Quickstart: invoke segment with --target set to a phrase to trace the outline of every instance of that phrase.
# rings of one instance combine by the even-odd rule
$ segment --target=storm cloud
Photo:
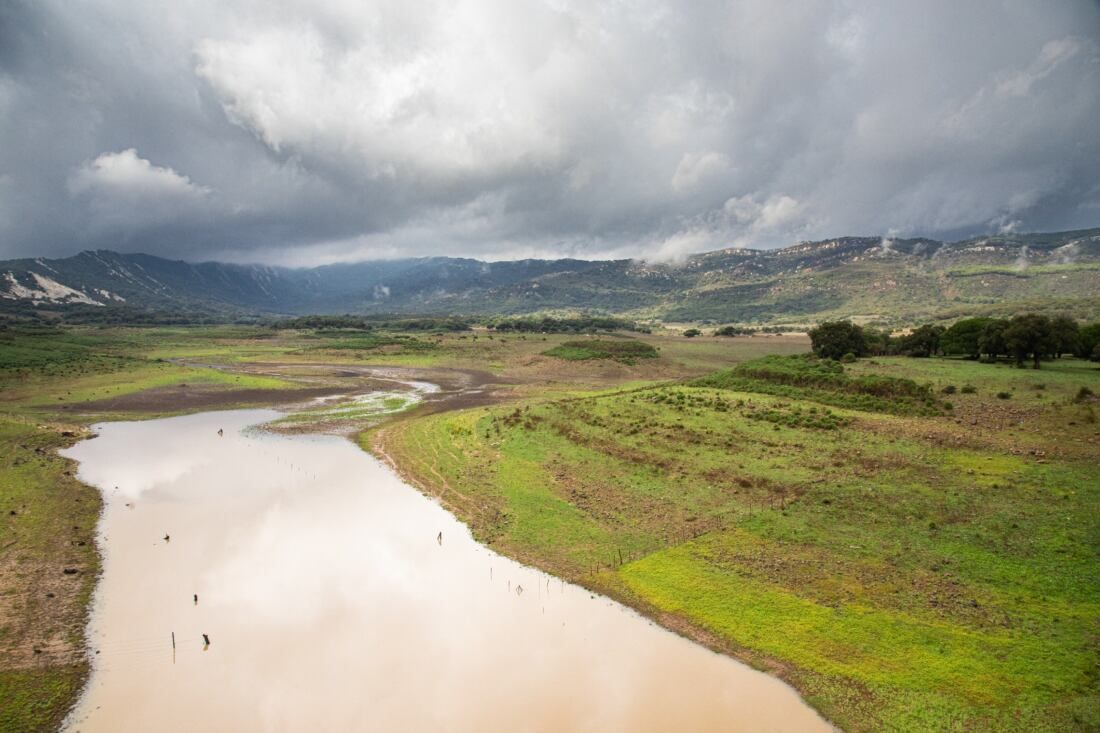
[[[746,0],[715,2],[463,0],[194,0],[182,4],[110,0],[0,0],[0,257],[62,255],[92,247],[179,257],[300,264],[406,255],[674,257],[724,246],[770,247],[843,234],[950,237],[1005,230],[1064,229],[1100,225],[1100,6],[1090,0],[1045,3],[983,0],[906,3]]]

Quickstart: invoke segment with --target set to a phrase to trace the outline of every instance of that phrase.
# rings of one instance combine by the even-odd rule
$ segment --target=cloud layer
[[[13,0],[0,10],[0,256],[67,254],[83,248],[106,247],[186,257],[299,263],[405,255],[668,257],[730,245],[767,247],[843,234],[955,236],[1004,229],[1070,228],[1100,224],[1100,133],[1100,9],[1089,0],[1041,5],[1007,0],[908,3],[741,0],[726,2],[459,0],[196,1],[162,6],[116,0]]]

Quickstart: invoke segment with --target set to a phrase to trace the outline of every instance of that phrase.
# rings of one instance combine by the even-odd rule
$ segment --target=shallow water
[[[105,569],[96,596],[89,636],[96,664],[85,696],[66,724],[67,731],[134,731],[573,730],[695,730],[796,731],[830,730],[785,684],[662,630],[626,608],[497,555],[475,542],[460,522],[351,443],[338,437],[275,436],[248,428],[278,416],[277,412],[252,410],[97,426],[99,436],[65,451],[80,463],[79,477],[102,489],[107,503],[100,527]]]

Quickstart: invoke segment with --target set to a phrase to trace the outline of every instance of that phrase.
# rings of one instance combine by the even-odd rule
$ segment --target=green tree
[[[860,357],[867,354],[867,346],[865,336],[861,327],[848,321],[828,321],[820,324],[809,332],[813,352],[819,357],[839,360],[843,356],[850,353]]]
[[[1029,314],[1012,317],[1004,331],[1005,346],[1020,367],[1028,356],[1033,360],[1033,369],[1039,369],[1042,358],[1050,355],[1054,349],[1054,339],[1051,320],[1045,316],[1036,314]]]
[[[1055,358],[1059,358],[1066,353],[1075,353],[1079,347],[1079,327],[1076,321],[1068,316],[1063,315],[1054,318],[1051,322],[1051,344]]]
[[[985,327],[994,320],[985,316],[958,320],[945,330],[940,340],[940,348],[945,355],[962,355],[977,360],[981,355],[980,340]]]
[[[931,357],[939,352],[940,339],[945,330],[942,326],[926,324],[919,327],[903,338],[901,346],[903,352],[910,356]]]
[[[692,338],[701,335],[702,332],[696,328],[689,328],[683,332],[684,337]]]
[[[1082,358],[1093,358],[1097,346],[1100,346],[1100,323],[1094,323],[1079,328],[1078,335],[1078,349],[1075,353]]]
[[[890,352],[891,344],[891,337],[889,331],[884,329],[866,328],[864,331],[864,339],[868,354],[876,356],[886,355]]]
[[[991,319],[984,327],[978,341],[980,353],[994,359],[1000,355],[1009,353],[1004,336],[1005,331],[1008,326],[1008,321],[1001,319]]]

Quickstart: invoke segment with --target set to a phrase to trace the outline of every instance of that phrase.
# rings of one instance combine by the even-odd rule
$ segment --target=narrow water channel
[[[279,416],[271,411],[247,410],[97,426],[98,436],[65,451],[79,462],[79,477],[103,490],[106,504],[100,532],[105,562],[89,629],[95,667],[84,697],[65,725],[68,731],[187,731],[532,730],[639,730],[813,731],[831,729],[792,689],[779,681],[675,636],[618,604],[501,557],[478,544],[455,518],[346,439],[326,436],[275,436],[252,427]]]

